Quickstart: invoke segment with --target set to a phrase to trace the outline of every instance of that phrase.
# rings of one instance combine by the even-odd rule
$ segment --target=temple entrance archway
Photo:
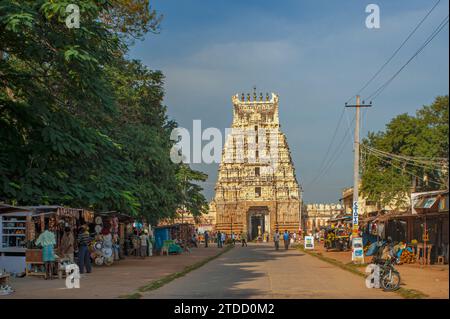
[[[249,208],[248,213],[248,226],[247,228],[249,240],[254,240],[261,236],[266,232],[270,232],[270,219],[269,210],[267,206],[254,206]]]

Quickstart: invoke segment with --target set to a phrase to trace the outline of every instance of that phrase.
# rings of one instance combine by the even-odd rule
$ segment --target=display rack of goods
[[[1,219],[1,248],[6,249],[21,249],[25,248],[26,236],[26,216],[3,216]]]

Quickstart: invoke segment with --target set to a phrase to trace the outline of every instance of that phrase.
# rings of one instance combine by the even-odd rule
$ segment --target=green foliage
[[[448,158],[449,141],[448,136],[448,96],[438,96],[432,105],[423,107],[417,111],[415,116],[404,114],[397,116],[388,123],[385,132],[369,133],[367,138],[362,141],[363,153],[362,192],[371,200],[383,205],[390,205],[401,207],[408,204],[407,198],[413,185],[413,179],[416,179],[418,190],[432,190],[445,188],[448,172],[443,171],[443,166],[429,165],[396,158],[389,158],[364,152],[364,146],[368,146],[388,153],[410,157],[429,159],[435,161],[441,158]],[[423,180],[424,175],[428,177],[428,182]]]
[[[172,143],[169,138],[171,129],[177,125],[166,118],[166,108],[162,105],[163,93],[163,76],[160,72],[147,70],[139,61],[127,61],[124,57],[127,47],[124,32],[141,34],[158,27],[159,19],[142,1],[124,1],[2,0],[0,4],[0,149],[0,200],[24,205],[57,204],[101,210],[117,210],[145,218],[154,222],[163,217],[170,217],[184,201],[181,191],[182,186],[177,177],[178,166],[170,161],[169,153]],[[81,20],[79,29],[70,29],[65,26],[66,6],[75,2],[80,8]],[[114,16],[125,10],[129,10],[128,19]],[[192,195],[202,200],[201,188],[196,188]]]
[[[204,197],[201,192],[202,188],[194,182],[205,181],[208,176],[201,172],[192,170],[185,164],[180,164],[177,171],[176,175],[178,182],[181,187],[184,208],[188,211],[195,217],[207,212],[208,208],[208,205]]]

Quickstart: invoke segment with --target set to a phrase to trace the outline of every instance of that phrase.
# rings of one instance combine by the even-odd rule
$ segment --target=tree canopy
[[[150,70],[139,61],[126,59],[130,38],[136,39],[149,31],[157,32],[161,17],[150,8],[146,0],[77,1],[27,0],[1,0],[0,5],[0,148],[0,200],[15,204],[57,204],[101,210],[117,210],[154,221],[166,217],[171,217],[184,202],[183,192],[184,186],[177,177],[180,169],[190,170],[170,161],[169,153],[172,146],[170,133],[177,123],[168,120],[163,102],[164,92],[162,72]],[[80,28],[68,28],[65,23],[67,5],[76,3],[80,9]],[[192,210],[199,210],[207,204],[199,186],[192,194],[198,200]]]
[[[449,141],[448,137],[449,129],[449,105],[448,96],[438,96],[430,106],[424,106],[418,110],[414,116],[406,114],[399,115],[390,121],[386,126],[386,130],[375,133],[371,132],[362,143],[362,192],[371,200],[383,205],[390,205],[401,207],[409,204],[406,199],[414,186],[417,191],[435,190],[447,188],[448,172]]]

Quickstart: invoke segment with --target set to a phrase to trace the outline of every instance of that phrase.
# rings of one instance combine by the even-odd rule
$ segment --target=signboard
[[[352,261],[356,263],[364,263],[364,254],[362,238],[358,237],[352,239]]]
[[[312,236],[305,236],[304,244],[304,248],[307,249],[313,250],[314,248],[314,237]]]
[[[354,236],[358,234],[359,223],[358,208],[358,202],[356,201],[353,202],[352,217],[352,221],[353,225],[352,229],[353,233]]]

